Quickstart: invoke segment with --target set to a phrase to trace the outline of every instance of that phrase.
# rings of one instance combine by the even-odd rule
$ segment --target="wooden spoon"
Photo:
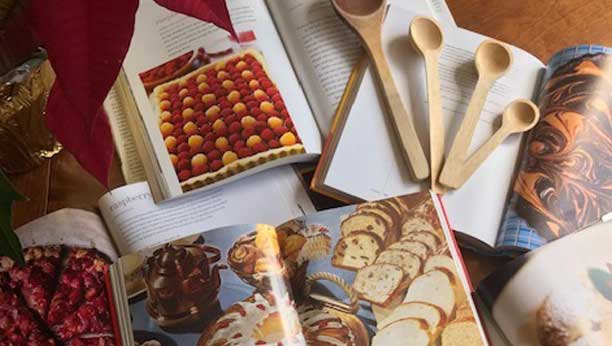
[[[445,192],[446,188],[438,183],[438,176],[442,168],[442,164],[445,148],[444,139],[445,133],[440,96],[440,86],[438,68],[438,60],[443,47],[443,34],[440,25],[433,19],[425,17],[415,17],[410,26],[410,33],[411,41],[415,48],[421,53],[424,58],[426,70],[428,99],[429,119],[430,164],[431,178],[431,187],[434,192],[439,193]]]
[[[505,45],[495,40],[489,39],[482,42],[476,51],[475,62],[479,77],[464,118],[453,142],[440,178],[440,182],[449,187],[456,188],[460,185],[458,181],[461,168],[465,161],[474,132],[488,94],[494,82],[509,70],[513,60],[511,50]]]
[[[382,48],[381,30],[387,6],[385,0],[331,0],[337,12],[359,35],[374,65],[378,81],[383,93],[383,99],[388,112],[392,117],[393,126],[401,144],[404,157],[410,164],[412,176],[417,180],[423,180],[429,176],[429,170],[427,160],[417,135],[413,119],[402,103],[400,96],[394,83],[393,78]]]
[[[539,120],[540,114],[539,110],[533,102],[525,99],[518,99],[509,104],[503,112],[502,126],[466,161],[460,173],[460,178],[457,180],[458,186],[463,185],[467,180],[482,163],[494,150],[501,143],[511,134],[525,132],[533,128]]]

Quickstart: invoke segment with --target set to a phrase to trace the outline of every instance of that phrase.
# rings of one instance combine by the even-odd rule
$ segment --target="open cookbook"
[[[227,5],[239,40],[231,39],[228,33],[210,24],[167,10],[151,0],[142,0],[136,15],[135,32],[120,75],[105,104],[112,126],[124,170],[137,170],[145,175],[155,200],[160,201],[179,196],[189,191],[209,189],[274,166],[317,159],[322,150],[322,139],[328,134],[332,119],[355,64],[363,54],[360,44],[348,29],[342,26],[328,0],[292,1],[228,0]],[[405,5],[414,10],[448,14],[446,4],[440,0],[418,0]],[[135,173],[125,175],[130,183]]]
[[[612,241],[612,224],[608,222],[598,224],[549,244],[518,258],[501,268],[481,282],[477,290],[478,301],[484,308],[480,310],[492,318],[499,331],[499,342],[491,341],[496,346],[508,345],[521,346],[574,346],[578,345],[607,346],[612,339],[612,253],[609,248]]]
[[[404,345],[407,339],[414,345],[487,345],[486,337],[478,319],[461,258],[436,196],[427,192],[329,210],[293,219],[277,226],[258,224],[228,227],[196,234],[122,257],[110,270],[117,309],[120,313],[121,338],[127,344],[176,346],[269,345]]]
[[[238,223],[253,223],[262,218],[279,223],[315,210],[291,167],[280,167],[274,170],[248,177],[252,184],[233,183],[196,195],[158,205],[154,203],[146,183],[128,185],[109,192],[98,201],[100,214],[77,209],[62,209],[19,227],[16,232],[24,249],[25,266],[20,267],[7,258],[0,256],[0,345],[67,346],[99,346],[130,345],[117,341],[118,322],[124,317],[115,309],[108,268],[121,256],[194,233]],[[268,200],[264,206],[259,202],[263,199]]]
[[[416,345],[486,345],[487,341],[470,294],[471,290],[457,247],[437,196],[426,192],[290,218],[276,227],[262,224],[223,227],[207,231],[203,224],[200,229],[179,226],[181,220],[170,214],[152,216],[146,219],[175,225],[183,238],[135,243],[129,248],[117,238],[104,211],[109,210],[119,217],[137,197],[100,202],[103,216],[77,209],[62,209],[18,228],[16,232],[23,245],[26,265],[19,267],[7,258],[0,258],[0,343],[8,340],[30,345],[103,346],[160,345],[164,346],[209,345],[403,345],[408,338]],[[144,222],[135,227],[147,227]]]
[[[529,250],[597,222],[612,211],[612,119],[609,110],[612,105],[612,50],[601,46],[576,46],[564,50],[553,56],[547,66],[525,51],[512,47],[513,63],[509,71],[495,82],[488,96],[470,148],[471,154],[498,129],[504,107],[517,98],[532,99],[540,106],[541,120],[527,136],[514,135],[502,143],[462,187],[443,196],[453,229],[458,231],[459,241],[485,251]],[[410,193],[426,189],[430,182],[416,183],[411,180],[388,119],[385,114],[370,67],[365,60],[357,70],[342,101],[312,183],[312,189],[345,201],[375,200],[398,194]],[[423,148],[428,152],[428,133],[426,81],[422,57],[411,46],[407,27],[416,14],[391,4],[383,28],[383,46],[405,106],[412,111]],[[445,118],[447,153],[465,112],[477,79],[473,53],[486,37],[457,27],[451,23],[442,22],[445,43],[439,64],[443,113]]]

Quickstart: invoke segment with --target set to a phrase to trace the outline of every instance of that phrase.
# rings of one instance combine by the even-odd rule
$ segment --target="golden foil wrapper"
[[[0,168],[9,173],[18,173],[30,170],[38,166],[46,159],[51,157],[60,151],[61,146],[47,128],[45,124],[44,111],[48,94],[54,78],[53,72],[46,60],[35,58],[23,64],[7,75],[1,78],[0,93]]]

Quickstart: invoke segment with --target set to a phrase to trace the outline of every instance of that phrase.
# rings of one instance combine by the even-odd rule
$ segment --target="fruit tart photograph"
[[[203,50],[188,53],[140,75],[145,88],[151,88],[149,81],[150,75],[156,75],[160,81],[166,81],[156,85],[149,96],[168,157],[184,192],[208,185],[236,175],[246,170],[277,160],[305,153],[305,149],[278,87],[270,77],[263,54],[251,47],[226,56],[216,57],[213,63]]]
[[[15,231],[22,245],[22,262],[0,255],[0,345],[13,346],[23,345],[48,346],[122,346],[116,324],[117,316],[108,274],[109,268],[118,256],[108,236],[98,226],[97,216],[88,212],[72,209],[63,209],[22,226]]]

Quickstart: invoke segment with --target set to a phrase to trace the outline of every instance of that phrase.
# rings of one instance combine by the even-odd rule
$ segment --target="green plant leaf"
[[[20,242],[13,230],[12,225],[12,205],[14,201],[24,200],[25,198],[15,190],[5,174],[0,169],[0,255],[8,256],[21,265],[24,261]]]

